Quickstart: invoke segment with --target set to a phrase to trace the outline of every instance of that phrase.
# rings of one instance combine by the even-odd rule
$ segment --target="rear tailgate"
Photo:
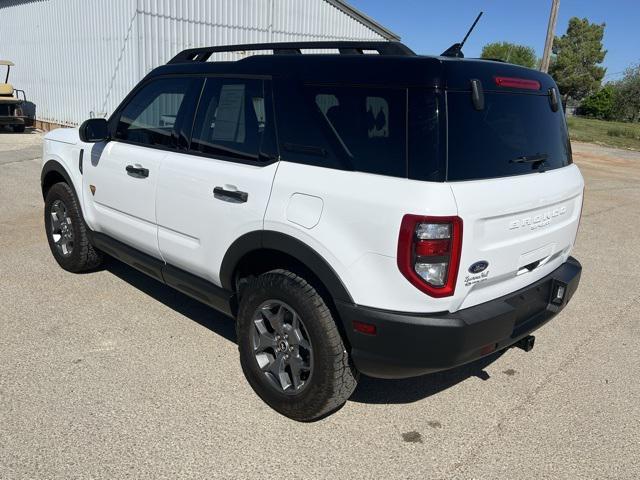
[[[575,240],[579,221],[582,201],[583,183],[582,177],[575,164],[548,172],[487,180],[450,183],[458,206],[459,215],[463,220],[463,245],[453,310],[470,307],[510,293],[526,286],[547,275],[566,260]],[[484,271],[476,273],[469,267],[484,260],[488,265]]]
[[[447,134],[448,138],[447,179],[456,200],[459,215],[463,221],[463,240],[460,267],[452,309],[467,308],[507,294],[530,284],[549,273],[567,259],[574,243],[579,221],[584,183],[578,168],[572,164],[571,151],[564,115],[555,83],[549,76],[533,70],[501,63],[477,61],[454,62],[447,63]],[[479,97],[472,94],[477,85],[480,89]]]

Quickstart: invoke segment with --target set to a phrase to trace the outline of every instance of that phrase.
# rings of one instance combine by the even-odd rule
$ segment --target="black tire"
[[[242,369],[248,381],[256,393],[269,405],[281,414],[298,421],[314,421],[334,412],[344,404],[356,388],[358,377],[358,373],[352,365],[350,358],[331,312],[324,300],[308,282],[290,271],[282,270],[275,270],[261,275],[248,283],[240,301],[237,323],[239,352]],[[313,359],[311,373],[301,391],[286,393],[279,391],[260,367],[254,351],[254,318],[262,305],[269,301],[283,302],[294,309],[304,324],[304,329],[313,348],[311,355]]]
[[[26,128],[25,124],[21,124],[23,125],[13,125],[13,131],[16,133],[24,133]]]
[[[46,234],[50,249],[55,259],[62,268],[71,272],[80,272],[94,269],[100,265],[103,259],[102,254],[91,245],[88,235],[88,230],[83,218],[76,196],[70,186],[64,182],[60,182],[53,185],[48,191],[45,199],[44,218]],[[55,233],[52,218],[52,207],[58,207],[62,204],[70,221],[67,228],[67,232],[71,233],[71,244],[66,253],[61,252],[54,238]]]

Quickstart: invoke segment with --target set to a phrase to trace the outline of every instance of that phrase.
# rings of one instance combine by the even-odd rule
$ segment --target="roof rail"
[[[378,41],[316,41],[314,42],[291,42],[269,43],[203,47],[183,50],[170,60],[168,64],[196,62],[206,62],[213,53],[225,52],[258,51],[271,50],[275,54],[301,54],[303,49],[336,49],[341,54],[363,54],[366,50],[376,51],[381,55],[413,56],[417,54],[400,42]]]

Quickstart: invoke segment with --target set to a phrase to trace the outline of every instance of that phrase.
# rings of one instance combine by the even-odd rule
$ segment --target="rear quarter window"
[[[279,81],[274,84],[280,147],[283,160],[328,168],[429,181],[444,181],[446,169],[445,155],[446,149],[445,109],[444,94],[431,88],[391,86],[386,87],[354,85],[321,85],[305,84],[294,81]]]
[[[446,148],[446,134],[444,118],[444,95],[431,89],[425,88],[410,88],[409,92],[408,113],[408,138],[409,178],[418,180],[431,181],[444,181],[446,172],[445,152]]]
[[[406,126],[406,89],[383,88],[352,86],[318,86],[310,85],[305,87],[307,106],[313,110],[316,121],[325,135],[327,143],[334,152],[350,170],[399,177],[407,177]]]

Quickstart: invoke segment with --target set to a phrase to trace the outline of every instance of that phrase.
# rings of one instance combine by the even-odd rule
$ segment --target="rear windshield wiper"
[[[535,154],[537,155],[525,156],[521,156],[514,159],[510,160],[510,163],[533,163],[531,164],[541,163],[545,162],[548,158],[548,154]]]

